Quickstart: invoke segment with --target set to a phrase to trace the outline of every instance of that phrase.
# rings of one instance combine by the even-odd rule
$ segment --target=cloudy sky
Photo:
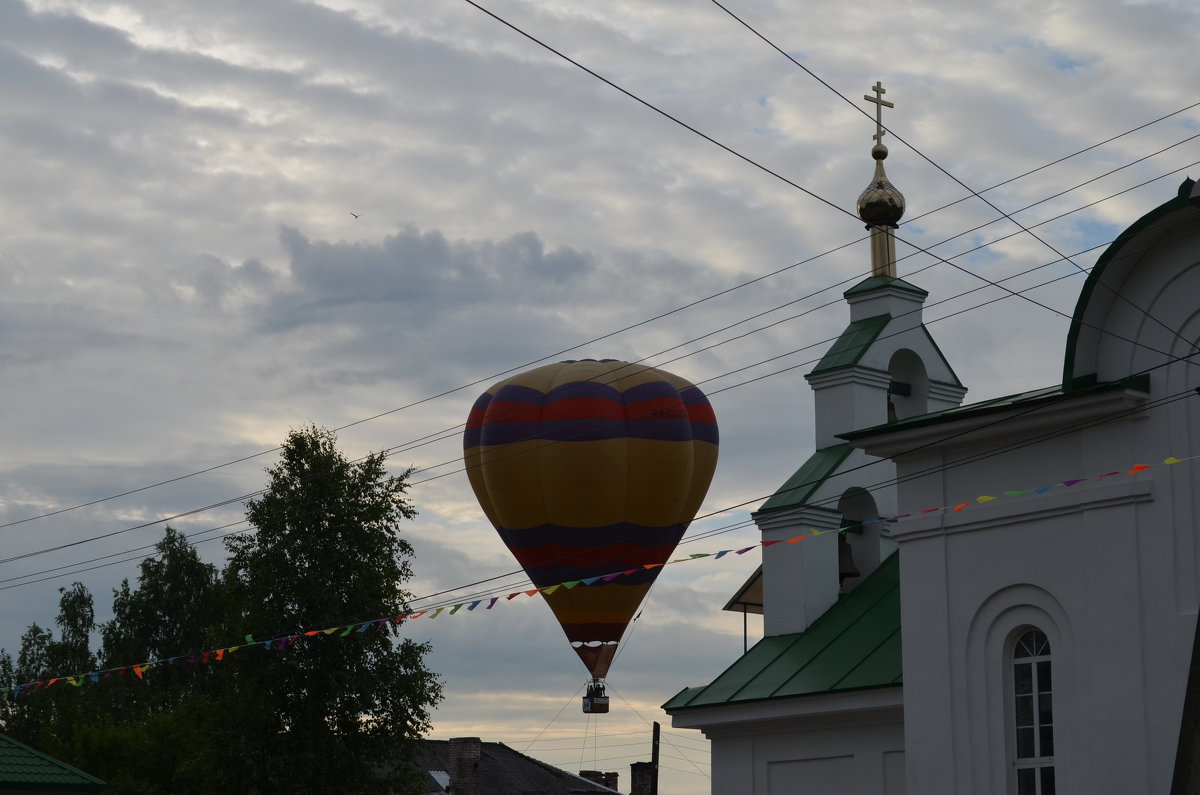
[[[14,651],[25,625],[52,621],[59,587],[82,580],[101,607],[169,516],[212,562],[221,560],[220,528],[242,518],[239,504],[196,510],[261,489],[272,450],[290,429],[312,422],[336,429],[349,456],[388,448],[397,467],[414,465],[416,596],[512,572],[514,564],[476,507],[460,465],[460,426],[474,398],[502,372],[563,358],[644,359],[691,379],[710,394],[722,429],[722,460],[695,532],[740,526],[757,505],[812,451],[811,398],[802,376],[847,321],[840,293],[870,267],[862,227],[848,212],[871,176],[872,112],[862,95],[879,79],[888,88],[889,176],[908,198],[899,272],[931,292],[924,317],[975,401],[1057,382],[1067,321],[1086,269],[1116,233],[1200,172],[1200,112],[1186,65],[1196,48],[1200,9],[1192,0],[1013,0],[994,10],[947,0],[900,3],[729,1],[725,10],[710,0],[493,0],[391,1],[0,0],[0,541],[0,645]],[[547,609],[532,600],[410,626],[413,637],[430,641],[449,696],[436,715],[435,737],[474,735],[505,742],[563,767],[621,770],[649,754],[649,720],[669,721],[657,707],[684,686],[707,682],[742,652],[742,619],[719,608],[758,563],[752,554],[667,568],[611,673],[614,712],[591,722],[579,713],[577,691],[586,676]],[[701,736],[668,729],[663,792],[706,793],[707,754]],[[691,545],[689,552],[743,546],[756,536],[744,527]],[[639,103],[513,29],[518,28],[638,97]],[[986,284],[1035,268],[1005,283],[1037,304]]]

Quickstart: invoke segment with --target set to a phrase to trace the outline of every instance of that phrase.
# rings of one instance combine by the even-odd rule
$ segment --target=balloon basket
[[[609,712],[609,698],[606,694],[603,682],[597,678],[589,682],[586,695],[582,699],[582,711],[586,714],[603,714]]]

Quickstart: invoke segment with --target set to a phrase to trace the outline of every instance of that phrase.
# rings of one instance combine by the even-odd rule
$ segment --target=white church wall
[[[1196,409],[1157,413],[1153,409],[968,464],[953,465],[965,452],[961,445],[900,459],[900,475],[940,462],[947,468],[907,489],[900,511],[947,506],[934,514],[897,523],[894,532],[900,546],[909,786],[933,793],[1013,791],[1011,691],[1005,692],[1004,644],[1019,626],[1035,626],[1048,634],[1053,652],[1055,765],[1059,793],[1164,792],[1169,788],[1196,616],[1195,497],[1194,478],[1159,463],[1171,450],[1162,446],[1173,429],[1190,422],[1196,429]],[[1116,390],[1103,397],[1081,398],[1000,426],[1011,443],[1066,429],[1066,416],[1099,418],[1134,408],[1145,396]],[[1003,491],[1032,489],[1074,478],[1085,480],[1038,494],[1003,497]],[[960,430],[937,426],[925,430],[926,441]],[[1139,473],[1127,473],[1136,462],[1161,464]],[[979,496],[998,497],[980,504]]]
[[[674,718],[675,727],[701,728],[712,744],[712,795],[860,795],[867,792],[885,795],[902,795],[905,791],[903,717],[900,688],[873,690],[724,706],[716,710],[697,710]]]
[[[759,516],[755,519],[764,542],[777,541],[763,557],[763,635],[770,636],[802,632],[836,603],[839,593],[837,534],[830,532],[842,528],[843,516],[838,506],[847,490],[864,485],[886,484],[895,479],[896,469],[894,462],[869,456],[859,450],[853,450],[839,468],[839,472],[827,477],[807,499],[808,506],[792,511],[786,510]],[[896,547],[889,530],[882,539],[877,528],[870,536],[878,541],[878,551],[856,558],[862,577],[868,576]],[[893,488],[870,492],[880,516],[892,516],[896,508]],[[790,544],[785,542],[801,535],[810,535],[802,543]],[[855,537],[850,543],[857,545],[868,539]],[[810,537],[813,529],[829,535]]]

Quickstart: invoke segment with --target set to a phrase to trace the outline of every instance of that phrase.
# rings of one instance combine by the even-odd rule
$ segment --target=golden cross
[[[882,145],[882,138],[885,133],[882,123],[882,111],[883,107],[894,108],[894,103],[882,99],[882,95],[886,93],[886,91],[878,80],[871,90],[875,93],[874,97],[870,95],[864,95],[864,99],[875,104],[876,108],[877,133],[872,138]]]

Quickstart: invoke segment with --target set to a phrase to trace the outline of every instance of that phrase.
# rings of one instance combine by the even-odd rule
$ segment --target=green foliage
[[[269,650],[249,645],[214,666],[164,662],[239,641],[244,634],[268,638],[406,613],[412,549],[398,534],[400,523],[417,515],[406,497],[408,472],[390,475],[382,453],[352,463],[338,450],[333,432],[309,427],[289,434],[262,496],[247,503],[247,519],[256,532],[226,538],[229,559],[222,570],[203,562],[182,533],[168,527],[154,554],[141,562],[136,586],[124,581],[113,593],[113,618],[101,625],[98,660],[87,645],[95,629],[91,595],[78,583],[60,592],[59,635],[32,624],[24,635],[16,661],[0,651],[0,679],[5,685],[153,660],[160,661],[144,679],[127,672],[95,685],[48,689],[0,707],[2,730],[108,781],[110,793],[193,792],[219,787],[242,793],[298,793],[345,792],[402,792],[411,784],[395,771],[405,769],[441,695],[440,682],[423,664],[428,647],[399,637],[399,625],[390,623],[345,637],[304,636],[289,650]]]

